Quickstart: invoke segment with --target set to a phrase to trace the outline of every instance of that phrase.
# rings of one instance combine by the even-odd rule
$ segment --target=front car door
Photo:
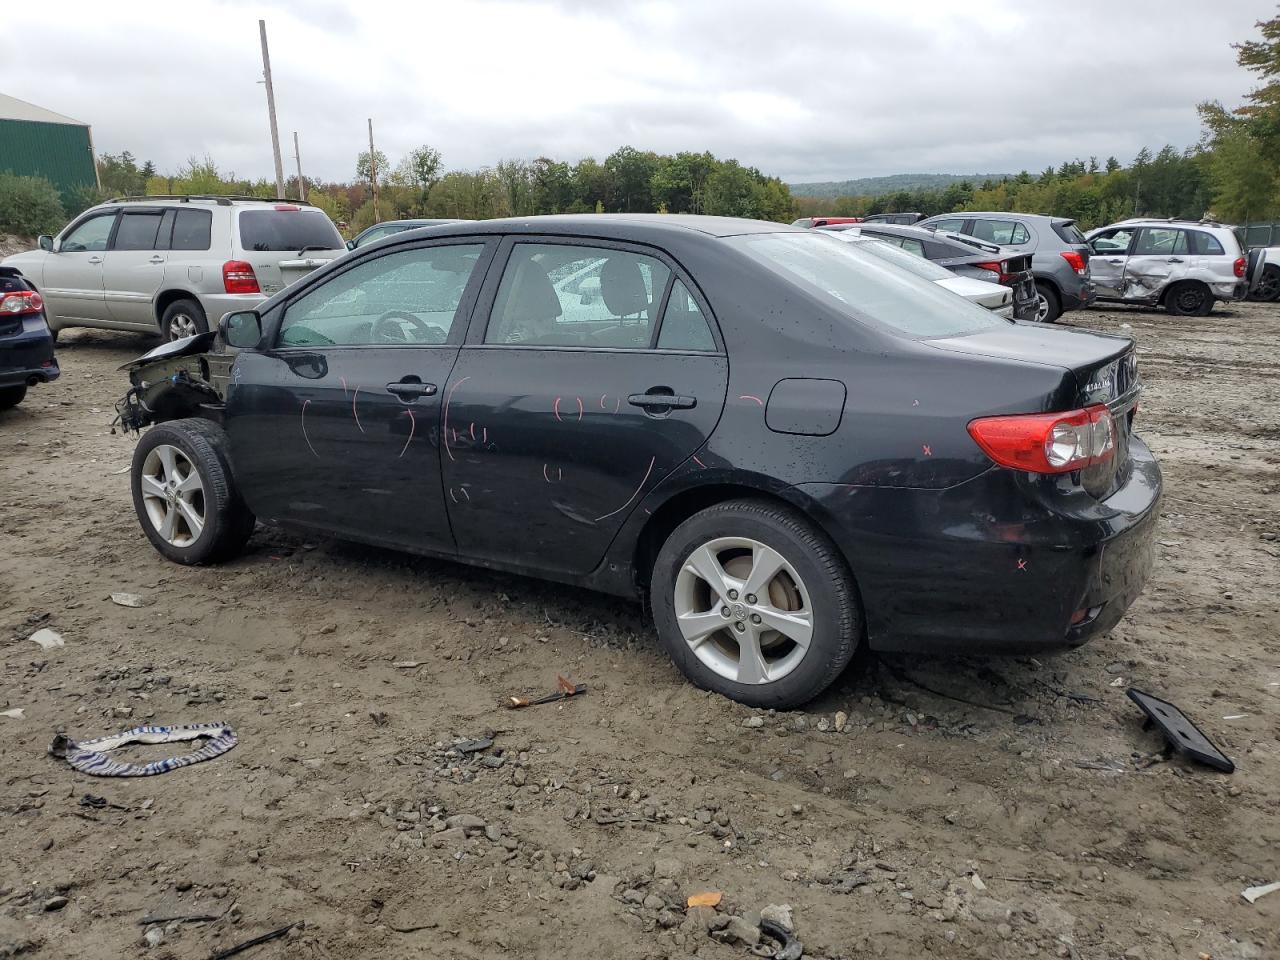
[[[690,278],[672,261],[651,248],[597,240],[525,236],[506,240],[481,294],[481,311],[467,338],[445,392],[443,472],[446,498],[460,555],[477,562],[534,569],[569,579],[596,569],[620,526],[657,482],[698,453],[719,420],[727,387],[728,364],[708,309]]]
[[[1162,296],[1174,275],[1185,273],[1189,256],[1186,231],[1171,227],[1142,227],[1131,246],[1124,270],[1124,298],[1132,300],[1155,300]]]
[[[56,249],[47,254],[44,265],[42,293],[56,321],[82,322],[87,320],[98,326],[110,318],[105,302],[102,266],[118,213],[112,210],[92,214],[78,222],[62,235],[55,245]]]
[[[435,553],[453,553],[453,541],[442,499],[439,426],[444,385],[453,367],[486,262],[497,240],[459,238],[377,250],[302,288],[265,320],[267,350],[241,352],[234,365],[227,406],[227,428],[238,480],[249,507],[263,519],[314,527],[354,539]]]
[[[1136,229],[1131,227],[1119,227],[1106,230],[1096,235],[1088,242],[1092,252],[1089,262],[1090,274],[1099,297],[1110,299],[1123,299],[1125,287],[1125,266]]]
[[[130,207],[121,211],[118,223],[102,265],[102,274],[106,305],[112,320],[122,325],[155,328],[157,323],[154,301],[163,281],[174,211],[161,208]]]

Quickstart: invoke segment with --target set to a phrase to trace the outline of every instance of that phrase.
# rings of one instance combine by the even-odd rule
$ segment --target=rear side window
[[[485,343],[606,348],[646,348],[650,346],[653,323],[671,275],[665,264],[654,258],[623,250],[575,245],[519,243],[514,246],[500,284],[485,338]],[[821,242],[838,242],[823,236]]]
[[[1057,236],[1066,243],[1075,245],[1087,243],[1085,238],[1074,222],[1052,222],[1052,228]]]
[[[929,224],[930,228],[937,230],[957,232],[961,231],[965,222],[964,219],[944,219]]]
[[[1024,224],[1016,221],[994,220],[976,220],[971,234],[978,238],[1001,245],[1016,245],[1028,243],[1030,239],[1029,234]]]
[[[867,321],[896,332],[919,338],[955,336],[1011,323],[953,293],[885,262],[878,257],[832,238],[800,233],[766,233],[727,238],[729,243],[788,282],[822,299],[852,321]]]
[[[112,247],[115,251],[129,251],[152,250],[157,248],[156,241],[163,214],[159,209],[150,211],[126,211],[121,214]]]
[[[1224,248],[1217,238],[1210,234],[1200,231],[1186,231],[1190,244],[1190,252],[1197,255],[1225,255]]]
[[[171,250],[191,250],[206,251],[211,248],[211,230],[212,214],[210,210],[190,209],[177,210],[173,225]]]
[[[906,251],[919,257],[925,257],[924,245],[920,240],[912,238],[903,238],[901,241],[901,248]]]
[[[299,255],[308,248],[323,250],[343,250],[345,245],[333,224],[324,213],[316,211],[267,209],[263,210],[242,210],[239,215],[240,244],[243,249],[257,251],[288,251]]]
[[[683,282],[677,278],[673,286],[663,318],[657,345],[658,349],[687,350],[711,352],[715,350],[715,341],[705,317]]]

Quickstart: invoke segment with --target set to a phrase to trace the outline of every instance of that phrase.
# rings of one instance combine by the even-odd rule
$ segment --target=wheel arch
[[[164,312],[175,302],[186,299],[195,301],[203,309],[203,304],[200,304],[198,295],[191,291],[180,288],[168,288],[157,294],[154,303],[154,316],[158,328],[162,324]]]
[[[1167,310],[1170,300],[1178,290],[1189,286],[1200,288],[1208,297],[1211,303],[1218,299],[1214,294],[1209,284],[1197,278],[1191,277],[1185,277],[1167,285],[1158,302]]]

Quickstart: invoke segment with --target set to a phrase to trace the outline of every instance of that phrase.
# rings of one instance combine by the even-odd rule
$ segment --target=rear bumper
[[[223,316],[228,313],[255,309],[268,298],[263,294],[227,294],[223,293],[207,294],[201,293],[198,298],[206,314],[209,329],[215,329]]]
[[[1091,280],[1084,280],[1073,290],[1064,290],[1062,299],[1064,311],[1083,309],[1093,304],[1097,299],[1096,289]]]
[[[28,317],[23,320],[22,328],[16,333],[0,336],[0,387],[9,387],[27,384],[49,382],[59,377],[60,371],[55,357],[53,337],[43,319],[39,317]]]
[[[1230,282],[1221,282],[1209,284],[1210,289],[1214,297],[1219,300],[1228,301],[1245,300],[1249,291],[1249,283],[1245,280]]]
[[[983,651],[1018,652],[1075,645],[1113,628],[1140,593],[1150,572],[1162,481],[1158,465],[1146,445],[1133,436],[1130,451],[1132,471],[1128,482],[1103,502],[1066,483],[1045,490],[1011,471],[995,468],[966,483],[944,490],[857,487],[813,483],[797,488],[827,527],[854,569],[865,611],[869,645],[876,650],[964,653]]]

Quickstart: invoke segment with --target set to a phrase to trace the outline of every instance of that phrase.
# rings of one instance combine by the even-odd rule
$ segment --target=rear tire
[[[1195,281],[1185,281],[1173,285],[1166,294],[1164,300],[1165,306],[1170,314],[1185,316],[1207,316],[1213,307],[1213,298],[1207,287]]]
[[[1044,281],[1037,281],[1036,286],[1039,303],[1036,320],[1043,323],[1053,323],[1059,318],[1062,312],[1061,301],[1055,289],[1048,283]]]
[[[207,332],[209,328],[204,310],[198,302],[192,299],[181,299],[175,301],[166,308],[162,316],[161,329],[164,340],[169,342]]]
[[[718,504],[691,516],[671,533],[657,555],[651,577],[651,606],[660,641],[681,671],[694,684],[750,706],[790,709],[812,700],[830,686],[852,660],[862,633],[862,612],[851,573],[835,546],[803,516],[786,506],[746,498]]]
[[[241,551],[253,531],[256,520],[236,491],[227,453],[227,438],[222,428],[206,419],[192,418],[161,423],[147,432],[136,447],[131,468],[131,490],[136,513],[145,534],[160,553],[174,562],[189,565],[211,563],[230,558]]]
[[[26,385],[18,385],[5,388],[0,388],[0,410],[9,409],[16,406],[22,402],[26,395],[28,389]]]
[[[1273,302],[1280,298],[1280,266],[1268,264],[1263,269],[1263,274],[1249,299],[1259,302]]]

